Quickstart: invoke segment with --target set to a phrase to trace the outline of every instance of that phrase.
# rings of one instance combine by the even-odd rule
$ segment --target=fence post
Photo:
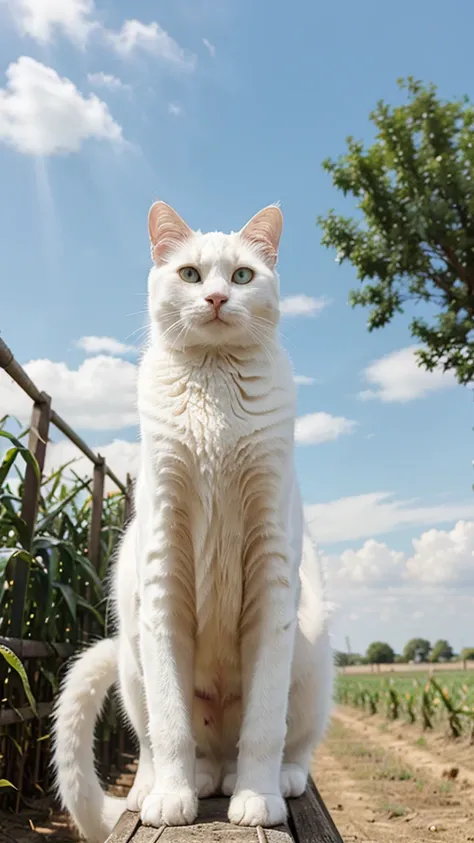
[[[133,497],[133,483],[131,477],[129,473],[127,473],[126,478],[126,488],[124,506],[123,528],[126,528],[130,519],[132,513]]]
[[[89,528],[88,547],[88,559],[98,573],[100,569],[101,553],[101,540],[102,518],[105,474],[106,467],[104,458],[98,455],[98,461],[94,463],[92,495],[92,506],[91,519]],[[91,622],[91,616],[87,612],[84,617],[83,630],[84,638],[87,643],[89,637]],[[86,599],[90,602],[91,594],[91,588],[89,585],[86,590]]]
[[[51,398],[46,393],[42,393],[42,400],[34,402],[32,412],[28,444],[28,448],[35,457],[38,464],[41,477],[43,471],[49,431],[51,404]],[[12,637],[22,638],[24,607],[28,583],[29,567],[27,562],[20,558],[16,560],[14,572],[14,583],[12,599],[12,614],[11,633]],[[31,465],[27,462],[25,474],[22,500],[21,515],[26,524],[28,539],[28,550],[30,550],[37,513],[40,488],[40,483]]]
[[[105,466],[105,460],[99,454],[98,462],[94,464],[92,498],[92,512],[89,532],[88,551],[88,558],[98,572],[100,568],[101,544],[100,542],[101,536],[103,500],[104,494]]]

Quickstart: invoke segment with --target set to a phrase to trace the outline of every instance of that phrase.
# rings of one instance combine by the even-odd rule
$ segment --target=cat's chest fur
[[[255,487],[273,471],[281,471],[281,464],[275,465],[274,443],[292,441],[293,398],[288,360],[283,359],[280,371],[283,387],[274,378],[274,370],[250,357],[243,360],[211,354],[197,365],[181,366],[160,365],[154,359],[147,379],[140,390],[140,414],[155,443],[158,466],[165,453],[164,470],[157,469],[162,498],[179,489],[191,539],[196,621],[195,684],[199,726],[212,723],[220,731],[228,717],[238,716],[241,689],[240,632],[245,584],[245,549],[252,526],[250,501],[255,500]]]

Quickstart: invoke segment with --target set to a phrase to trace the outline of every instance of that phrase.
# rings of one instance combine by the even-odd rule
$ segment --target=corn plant
[[[410,675],[398,674],[388,681],[380,676],[371,674],[357,677],[357,681],[349,675],[345,674],[338,677],[336,685],[336,700],[345,705],[363,707],[371,715],[384,710],[387,719],[396,720],[403,714],[411,724],[419,723],[424,730],[436,728],[446,723],[452,737],[458,737],[465,733],[474,741],[474,673],[464,673],[460,671],[447,674],[443,677],[444,687],[433,675],[414,678]]]
[[[95,567],[88,558],[88,546],[92,507],[90,481],[77,476],[70,462],[41,480],[37,517],[33,537],[28,534],[21,512],[25,465],[29,463],[39,478],[39,466],[24,444],[25,430],[14,436],[0,421],[0,439],[8,444],[0,463],[0,636],[8,637],[11,626],[16,561],[20,558],[27,563],[29,573],[24,610],[22,639],[67,644],[74,648],[82,646],[86,629],[88,641],[106,634],[107,597],[104,584],[115,545],[121,533],[124,514],[124,496],[120,493],[107,495],[103,505],[100,540],[101,550],[99,566]],[[2,799],[13,799],[17,809],[25,794],[42,793],[49,787],[48,742],[50,728],[47,717],[37,721],[33,716],[30,720],[0,727],[0,779]],[[57,692],[64,660],[55,656],[54,650],[49,658],[32,658],[23,665],[13,652],[3,648],[0,660],[0,685],[3,681],[2,707],[16,712],[27,705],[35,712],[36,708],[50,704]],[[110,706],[100,724],[99,735],[104,752],[110,751],[108,740],[117,727],[115,710]]]

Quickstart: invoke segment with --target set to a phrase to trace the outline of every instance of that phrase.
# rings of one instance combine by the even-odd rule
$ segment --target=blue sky
[[[191,226],[204,230],[240,228],[260,207],[279,199],[286,219],[279,264],[283,297],[308,296],[292,305],[303,312],[283,316],[282,332],[297,374],[314,380],[298,390],[299,439],[297,464],[312,530],[326,557],[331,597],[336,604],[335,637],[340,647],[348,634],[354,648],[364,649],[375,636],[401,647],[410,634],[450,638],[455,647],[474,643],[474,538],[472,486],[472,392],[454,385],[449,377],[420,375],[414,367],[406,315],[380,333],[366,333],[366,313],[347,306],[348,290],[357,283],[351,266],[340,267],[320,243],[316,215],[344,205],[321,166],[322,159],[344,152],[347,134],[370,141],[369,113],[379,99],[400,100],[396,79],[409,74],[437,84],[445,98],[474,93],[472,46],[474,7],[466,0],[452,0],[449,16],[439,0],[400,1],[393,8],[374,0],[330,3],[176,0],[172,3],[71,0],[15,0],[0,5],[0,226],[0,331],[20,362],[30,365],[39,386],[51,391],[56,406],[93,446],[100,446],[121,472],[135,455],[133,395],[136,357],[121,345],[139,345],[149,264],[146,217],[149,205],[158,197],[174,205]],[[28,412],[7,379],[0,378],[0,411]],[[120,345],[82,341],[84,337],[114,338]],[[69,452],[56,437],[56,459]],[[363,400],[358,394],[369,389],[373,397]]]

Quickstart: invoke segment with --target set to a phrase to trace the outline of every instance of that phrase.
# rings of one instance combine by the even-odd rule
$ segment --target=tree
[[[410,325],[411,333],[422,345],[417,354],[419,364],[430,371],[438,366],[453,371],[461,385],[474,380],[474,109],[467,99],[445,103],[438,98],[435,85],[426,86],[411,78],[398,84],[408,91],[408,102],[393,108],[381,101],[370,116],[377,129],[376,142],[367,149],[358,141],[348,137],[348,152],[335,161],[328,158],[322,166],[331,174],[334,185],[345,194],[353,194],[363,218],[360,222],[331,212],[318,220],[323,230],[322,244],[337,249],[337,260],[352,262],[363,287],[350,293],[350,304],[369,307],[368,331],[385,326],[408,303],[426,303],[429,316],[413,318]]]
[[[395,655],[393,650],[389,644],[382,642],[372,642],[367,649],[367,659],[370,664],[393,663]]]
[[[338,667],[347,667],[350,663],[350,655],[343,651],[335,651],[334,657],[335,665]]]
[[[407,662],[414,661],[420,661],[427,662],[431,648],[431,644],[428,640],[421,638],[413,638],[408,641],[404,648],[403,653],[404,658]]]
[[[474,647],[466,647],[461,650],[460,656],[463,661],[472,660],[474,661]]]
[[[337,667],[343,667],[361,664],[364,663],[364,657],[356,653],[347,653],[343,651],[335,651],[335,663]]]
[[[434,662],[443,661],[448,661],[452,659],[453,655],[453,649],[447,640],[439,639],[435,644],[431,653],[430,657],[430,661]]]

